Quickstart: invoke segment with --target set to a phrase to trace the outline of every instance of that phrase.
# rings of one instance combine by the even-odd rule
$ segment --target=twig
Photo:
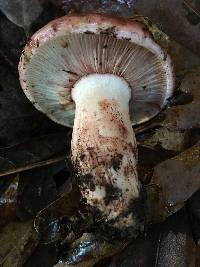
[[[63,161],[63,160],[67,159],[67,155],[64,155],[54,158],[38,162],[31,164],[30,165],[17,168],[11,169],[7,171],[2,172],[0,173],[0,177],[18,173],[29,170],[45,166],[50,165],[54,163]]]

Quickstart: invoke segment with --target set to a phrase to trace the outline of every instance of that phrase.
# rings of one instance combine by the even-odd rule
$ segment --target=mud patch
[[[96,186],[94,180],[95,179],[91,174],[87,174],[82,176],[77,177],[77,181],[80,186],[84,189],[89,189],[91,191],[95,191]]]
[[[119,170],[122,162],[123,155],[122,154],[118,154],[112,158],[111,161],[111,165],[115,171]]]
[[[111,184],[106,184],[105,187],[106,195],[104,199],[105,204],[107,205],[111,202],[116,199],[120,199],[119,198],[122,194],[122,190],[116,187],[115,187]]]

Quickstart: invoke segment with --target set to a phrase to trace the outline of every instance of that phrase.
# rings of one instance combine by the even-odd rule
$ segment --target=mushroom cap
[[[170,56],[155,41],[145,25],[141,21],[118,18],[97,14],[88,14],[84,15],[68,15],[52,21],[34,34],[22,53],[19,65],[20,83],[26,95],[36,108],[45,114],[54,121],[60,124],[71,127],[73,126],[75,110],[75,104],[72,99],[71,95],[71,91],[75,83],[82,77],[94,73],[103,74],[108,73],[123,77],[128,83],[131,89],[130,110],[130,115],[133,125],[145,122],[156,115],[163,107],[173,92],[174,82],[174,72]]]

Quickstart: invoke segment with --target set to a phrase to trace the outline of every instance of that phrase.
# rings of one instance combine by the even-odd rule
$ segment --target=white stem
[[[139,197],[139,184],[137,174],[137,149],[135,137],[131,124],[129,113],[130,88],[124,79],[114,75],[108,74],[92,74],[84,77],[75,84],[72,93],[72,97],[76,105],[76,109],[72,140],[72,161],[77,171],[79,179],[78,181],[82,195],[87,201],[87,203],[99,209],[106,221],[115,220],[116,222],[115,226],[124,228],[130,224],[134,224],[132,216],[127,216],[124,218],[122,214],[127,213],[131,203],[135,199]]]

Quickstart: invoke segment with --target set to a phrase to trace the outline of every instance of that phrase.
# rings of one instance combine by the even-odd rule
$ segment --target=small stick
[[[62,161],[66,159],[67,159],[67,155],[64,155],[54,158],[38,162],[31,164],[27,166],[20,167],[11,169],[7,171],[2,172],[0,173],[0,177],[9,175],[18,173],[29,170],[37,168],[44,166],[45,166],[58,162]]]

